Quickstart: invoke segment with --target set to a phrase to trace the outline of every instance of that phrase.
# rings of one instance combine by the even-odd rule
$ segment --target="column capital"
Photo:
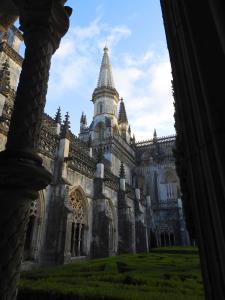
[[[36,39],[38,34],[44,40],[46,37],[48,41],[50,41],[53,47],[53,54],[59,46],[60,40],[65,34],[68,30],[69,26],[69,17],[72,13],[72,9],[67,6],[63,6],[65,1],[59,0],[38,0],[40,1],[32,0],[28,1],[19,1],[20,21],[20,29],[24,34],[24,41],[26,45],[30,39]]]

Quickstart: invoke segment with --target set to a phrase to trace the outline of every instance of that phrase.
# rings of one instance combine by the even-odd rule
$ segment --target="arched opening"
[[[26,234],[25,239],[23,257],[23,261],[32,261],[37,262],[38,260],[41,244],[42,232],[42,228],[44,216],[44,199],[42,194],[40,193],[38,199],[32,201],[31,204],[29,214],[29,220],[27,226]]]
[[[108,201],[107,200],[106,206],[106,210],[105,214],[108,219],[108,245],[109,255],[112,255],[115,251],[115,220],[113,212],[112,204]]]
[[[103,112],[103,103],[101,102],[99,102],[97,106],[97,112],[98,114],[102,114]]]
[[[71,224],[70,229],[71,227],[70,236],[70,251],[71,257],[83,256],[86,255],[86,232],[85,232],[87,228],[87,215],[86,198],[83,192],[80,188],[75,188],[70,194],[69,201],[69,205],[72,211],[71,217],[70,218]]]

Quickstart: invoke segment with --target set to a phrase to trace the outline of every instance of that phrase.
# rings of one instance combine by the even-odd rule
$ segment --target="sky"
[[[159,0],[142,0],[138,1],[124,0],[70,0],[66,3],[73,8],[73,12],[69,31],[62,40],[60,47],[53,56],[45,111],[53,117],[60,105],[63,117],[68,110],[70,115],[71,129],[77,135],[79,131],[79,122],[82,111],[87,114],[88,124],[92,122],[93,112],[92,93],[96,86],[105,43],[107,44],[116,88],[120,95],[124,100],[131,129],[138,141],[152,138],[155,127],[159,136],[164,136],[174,134],[173,105],[171,86],[171,72]]]

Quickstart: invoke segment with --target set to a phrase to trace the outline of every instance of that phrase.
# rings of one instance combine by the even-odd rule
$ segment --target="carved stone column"
[[[224,216],[225,206],[225,143],[224,98],[220,96],[224,94],[225,56],[225,5],[223,0],[196,1],[192,0],[187,1],[183,0],[161,0],[161,4],[171,63],[173,79],[175,111],[175,125],[177,133],[176,144],[176,165],[181,184],[183,201],[188,217],[187,221],[192,232],[196,234],[199,248],[205,291],[205,300],[225,299],[225,220]]]
[[[11,300],[16,298],[17,289],[16,287],[19,277],[19,272],[29,209],[31,200],[37,198],[37,192],[47,186],[51,180],[51,175],[42,165],[42,160],[37,154],[37,146],[39,135],[41,120],[45,104],[51,57],[59,45],[62,36],[67,32],[69,24],[69,15],[73,11],[62,4],[66,1],[52,0],[32,0],[28,1],[19,1],[20,5],[19,9],[21,29],[23,31],[26,50],[19,83],[6,146],[6,150],[0,153],[0,249],[1,253],[0,258],[0,299]]]

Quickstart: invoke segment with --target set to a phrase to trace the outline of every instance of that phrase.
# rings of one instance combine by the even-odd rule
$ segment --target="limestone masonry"
[[[176,173],[173,152],[176,136],[158,137],[155,130],[152,139],[141,142],[136,142],[127,117],[124,100],[120,98],[114,83],[107,46],[105,47],[97,85],[92,96],[92,100],[94,107],[94,114],[92,122],[88,126],[86,116],[83,112],[80,121],[80,132],[78,137],[71,132],[68,113],[62,123],[59,108],[54,119],[44,113],[39,141],[38,151],[44,162],[45,167],[52,173],[53,178],[51,184],[44,190],[39,193],[39,198],[32,202],[30,210],[30,217],[27,229],[23,259],[24,266],[32,264],[45,264],[49,265],[68,263],[79,257],[101,257],[126,253],[146,252],[157,246],[182,245],[189,245],[189,240],[183,216],[179,180]],[[16,88],[23,60],[19,53],[19,47],[22,40],[21,33],[13,26],[8,32],[0,35],[0,151],[4,150],[11,115],[13,108]]]

